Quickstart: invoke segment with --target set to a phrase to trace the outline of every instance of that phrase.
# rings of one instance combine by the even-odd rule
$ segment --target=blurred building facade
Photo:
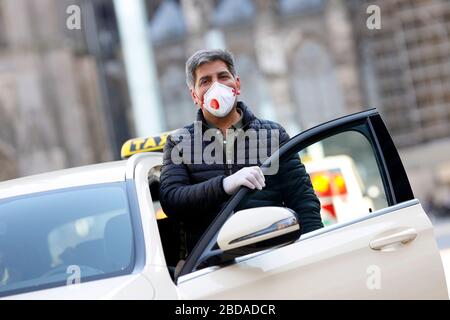
[[[360,71],[366,105],[377,106],[384,117],[397,145],[401,150],[401,154],[415,192],[420,197],[435,198],[439,202],[448,202],[450,179],[450,2],[445,0],[397,0],[383,1],[355,0],[350,2],[349,8],[354,26],[362,26],[367,18],[366,9],[371,3],[380,6],[382,17],[382,28],[378,30],[354,27],[360,62]]]
[[[127,104],[120,101],[127,95],[119,92],[124,87],[123,70],[107,61],[118,61],[108,57],[107,50],[100,50],[102,44],[107,45],[110,32],[97,35],[95,48],[90,44],[84,33],[87,27],[94,35],[93,26],[83,22],[81,30],[70,30],[66,23],[69,16],[67,8],[74,4],[81,7],[84,15],[95,9],[98,16],[96,30],[101,31],[102,15],[101,1],[97,1],[96,9],[85,1],[42,0],[38,1],[18,0],[0,0],[0,180],[42,172],[110,160],[114,158],[117,153],[112,144],[117,135],[118,128],[111,130],[110,119],[114,114],[114,110],[106,100],[116,101],[116,108],[121,112]],[[114,88],[114,74],[118,74],[117,79],[118,84]],[[115,15],[105,12],[106,20]],[[110,8],[110,1],[103,1]]]
[[[210,46],[223,46],[234,53],[243,88],[242,99],[248,103],[259,116],[272,119],[284,125],[291,134],[339,116],[371,107],[378,107],[400,151],[416,195],[423,198],[431,196],[446,202],[450,179],[450,2],[446,0],[263,0],[234,1],[230,0],[166,0],[154,1],[148,0],[150,30],[155,50],[168,128],[180,127],[194,117],[195,110],[184,88],[184,60],[197,49]],[[370,5],[378,5],[381,13],[381,30],[367,28],[368,13],[367,9]]]
[[[280,122],[293,134],[326,120],[363,109],[356,52],[352,27],[344,1],[310,0],[306,1],[290,0],[246,0],[242,1],[226,0],[208,0],[204,1],[190,0],[148,0],[149,29],[154,47],[168,129],[180,127],[193,118],[196,110],[190,98],[185,82],[184,65],[187,57],[200,48],[209,47],[223,47],[233,52],[242,84],[242,100],[247,102],[257,115]]]
[[[233,52],[242,84],[242,100],[248,103],[258,116],[280,122],[292,134],[337,117],[371,107],[379,109],[400,151],[417,196],[425,197],[436,184],[450,186],[450,60],[450,1],[444,0],[144,0],[147,8],[149,41],[153,47],[167,131],[180,127],[193,120],[197,110],[191,99],[185,81],[185,61],[196,50],[207,47],[223,47]],[[131,111],[112,0],[62,0],[0,0],[0,166],[0,179],[117,158],[119,145],[134,134]],[[69,4],[78,4],[83,10],[83,30],[79,32],[62,27],[67,17],[65,10]],[[373,4],[380,6],[382,29],[376,30],[367,29],[368,6]]]
[[[387,119],[398,144],[403,147],[412,146],[429,141],[450,136],[450,54],[450,1],[395,0],[389,1],[358,1],[351,6],[355,25],[363,25],[367,16],[364,9],[370,4],[377,4],[382,10],[382,28],[378,30],[370,30],[366,28],[355,28],[362,62],[368,84],[365,89],[368,104],[378,105]]]

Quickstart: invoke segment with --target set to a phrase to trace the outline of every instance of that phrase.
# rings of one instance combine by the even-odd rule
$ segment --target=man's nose
[[[211,81],[208,86],[209,87],[205,88],[205,92],[210,89],[212,85],[216,82],[217,82],[221,83],[220,82],[218,77],[213,77],[212,76]]]

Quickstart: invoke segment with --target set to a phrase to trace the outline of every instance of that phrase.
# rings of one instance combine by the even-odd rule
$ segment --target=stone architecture
[[[184,63],[187,57],[198,49],[206,47],[225,47],[234,53],[243,88],[242,98],[261,116],[279,121],[293,134],[329,119],[361,110],[362,100],[353,32],[345,1],[338,0],[332,1],[319,0],[299,1],[247,0],[241,1],[227,0],[215,1],[179,0],[156,1],[148,0],[149,27],[153,42],[165,109],[168,114],[181,115],[168,117],[167,124],[169,129],[181,126],[196,112],[184,83]]]
[[[108,133],[105,111],[102,107],[97,63],[95,57],[88,53],[82,30],[69,30],[66,25],[67,14],[66,9],[71,4],[80,4],[75,1],[45,0],[36,1],[20,0],[1,0],[0,5],[0,180],[63,168],[110,160],[114,157]]]
[[[443,0],[144,0],[147,6],[149,38],[153,47],[167,130],[178,128],[193,119],[196,112],[185,83],[184,65],[187,57],[200,48],[225,47],[234,53],[239,74],[242,80],[242,99],[248,103],[258,116],[280,122],[293,134],[330,119],[371,107],[378,107],[401,152],[417,197],[427,197],[430,191],[450,185],[450,60],[450,1]],[[112,0],[1,0],[0,5],[0,179],[117,158],[118,149],[123,141],[133,135],[128,94]],[[65,28],[66,6],[76,3],[83,9],[83,30],[79,32]],[[381,11],[381,30],[372,30],[367,27],[369,5],[377,5]]]
[[[250,104],[259,116],[280,121],[291,134],[338,116],[376,106],[382,115],[400,151],[414,190],[419,198],[444,198],[437,190],[446,195],[450,184],[450,51],[450,2],[445,0],[246,0],[237,2],[232,0],[162,0],[158,1],[148,0],[150,30],[155,30],[152,35],[162,87],[163,101],[168,114],[180,114],[184,116],[168,118],[168,128],[175,128],[185,123],[186,119],[193,116],[195,110],[184,86],[183,66],[186,57],[199,48],[220,43],[235,54],[243,86],[242,98]],[[368,14],[367,10],[371,4],[380,7],[381,30],[372,30],[367,27]]]
[[[349,2],[349,10],[354,26],[364,25],[367,18],[366,8],[370,5],[377,5],[381,10],[381,29],[355,28],[355,36],[360,62],[360,72],[364,90],[365,104],[378,107],[392,134],[395,142],[401,151],[402,158],[407,170],[416,195],[423,199],[434,199],[439,203],[449,202],[450,186],[450,2],[446,0],[354,0]]]
[[[366,103],[380,107],[399,146],[406,147],[450,136],[450,2],[445,0],[392,0],[388,1],[356,0],[349,6],[354,25],[364,25],[367,18],[366,9],[369,5],[378,5],[381,10],[381,19],[382,25],[380,30],[370,30],[366,28],[355,28],[356,40],[361,61],[361,70],[363,74]]]

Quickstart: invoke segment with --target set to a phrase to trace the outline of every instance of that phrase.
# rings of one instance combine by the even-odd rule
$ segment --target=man
[[[303,233],[323,227],[320,215],[320,203],[314,192],[308,175],[296,154],[280,162],[279,169],[275,174],[265,177],[259,167],[261,159],[254,160],[255,154],[261,154],[254,145],[260,146],[262,141],[266,148],[273,146],[275,137],[280,145],[289,140],[289,136],[281,125],[271,121],[258,119],[243,102],[237,100],[241,89],[239,76],[237,76],[232,55],[225,50],[200,50],[188,59],[186,66],[187,83],[194,103],[199,106],[196,122],[183,128],[184,134],[174,134],[168,137],[164,150],[164,160],[160,180],[160,202],[165,213],[170,217],[176,217],[184,223],[187,236],[186,243],[189,253],[226,201],[242,186],[252,189],[262,190],[245,199],[237,209],[266,206],[287,206],[297,213]],[[212,163],[203,157],[198,158],[199,150],[201,157],[214,143],[216,147],[219,140],[221,148],[210,153],[217,160]],[[204,136],[213,129],[214,139],[197,139],[198,132]],[[249,139],[240,139],[245,142],[239,146],[235,140],[253,132],[257,133]],[[267,136],[259,134],[266,130]]]

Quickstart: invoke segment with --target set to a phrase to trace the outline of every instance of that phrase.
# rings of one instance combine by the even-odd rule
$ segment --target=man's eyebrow
[[[219,76],[225,75],[229,75],[232,74],[228,71],[225,70],[218,73]]]
[[[210,75],[204,75],[206,76],[202,76],[202,77],[198,79],[198,83],[199,82],[202,80],[207,79],[213,77]]]

